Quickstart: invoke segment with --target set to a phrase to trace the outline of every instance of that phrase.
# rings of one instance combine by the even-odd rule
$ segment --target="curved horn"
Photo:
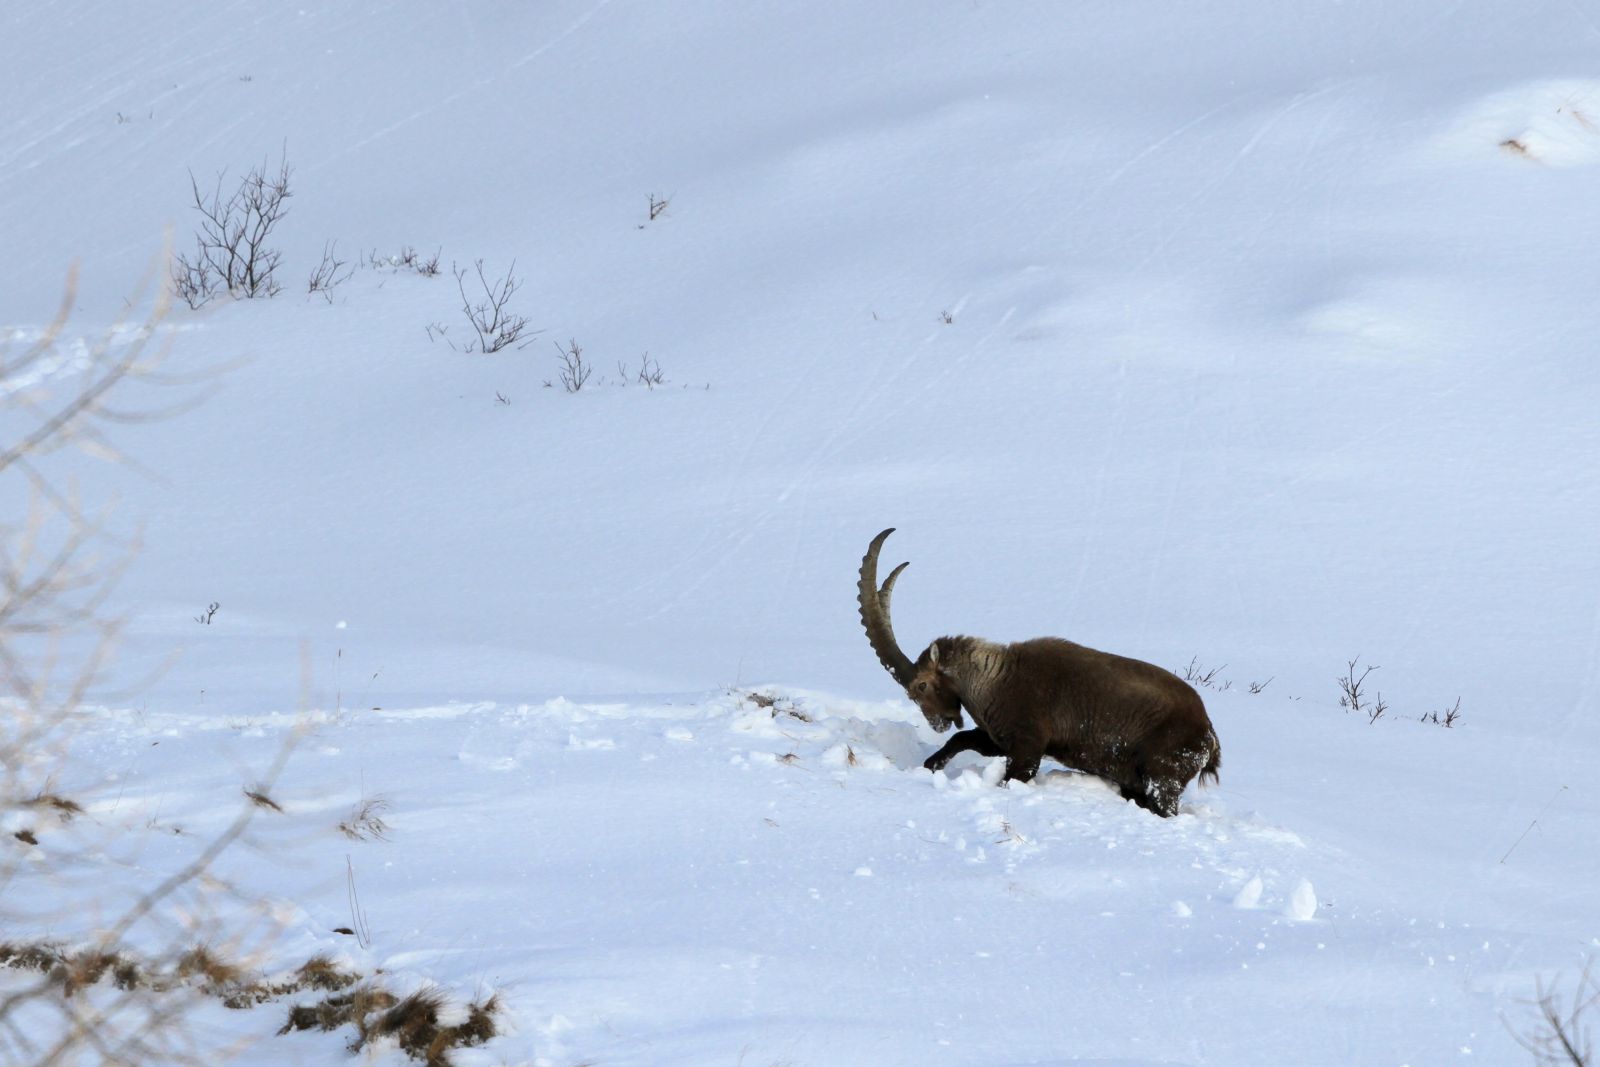
[[[894,528],[889,528],[880,533],[872,542],[862,562],[858,584],[858,600],[860,616],[873,650],[882,664],[903,687],[908,687],[914,677],[914,668],[911,661],[899,647],[892,628],[890,606],[893,586],[899,575],[910,564],[902,563],[895,568],[879,588],[877,584],[877,566],[880,549]]]

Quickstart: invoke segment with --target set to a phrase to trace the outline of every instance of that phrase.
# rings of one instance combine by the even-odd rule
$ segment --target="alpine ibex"
[[[859,571],[858,596],[861,619],[874,652],[939,733],[962,724],[962,708],[972,716],[976,728],[959,730],[923,766],[937,771],[963,750],[1007,758],[1005,780],[1031,780],[1045,756],[1117,784],[1123,797],[1165,818],[1176,814],[1182,789],[1197,776],[1218,780],[1220,745],[1198,692],[1170,672],[1146,662],[1102,652],[1061,639],[1041,638],[1004,645],[969,636],[939,636],[913,663],[897,645],[889,606],[895,582],[908,563],[900,563],[878,587],[877,556],[892,527],[873,539]]]

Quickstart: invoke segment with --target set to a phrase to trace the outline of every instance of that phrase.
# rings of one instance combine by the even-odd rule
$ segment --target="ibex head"
[[[909,563],[897,565],[880,587],[877,581],[878,556],[883,543],[892,532],[891,528],[883,531],[873,540],[862,562],[858,584],[858,600],[860,615],[872,648],[883,665],[919,707],[931,727],[941,733],[962,724],[961,702],[949,678],[940,665],[940,641],[930,644],[913,663],[899,647],[892,628],[890,605],[894,582]]]

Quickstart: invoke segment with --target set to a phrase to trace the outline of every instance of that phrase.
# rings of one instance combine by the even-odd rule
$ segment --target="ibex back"
[[[1221,748],[1198,692],[1170,672],[1149,663],[1091,649],[1059,638],[1041,638],[1004,645],[968,636],[939,636],[913,663],[898,646],[893,631],[889,605],[895,581],[908,564],[899,564],[879,588],[877,577],[878,554],[892,528],[877,535],[862,561],[858,585],[859,612],[874,652],[939,733],[963,724],[962,709],[973,717],[975,728],[960,730],[923,764],[937,771],[963,750],[1007,758],[1005,780],[1030,780],[1045,756],[1117,784],[1123,797],[1165,818],[1177,813],[1180,794],[1195,777],[1217,781]]]

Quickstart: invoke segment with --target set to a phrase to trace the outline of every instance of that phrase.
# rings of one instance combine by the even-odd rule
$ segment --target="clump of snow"
[[[1301,879],[1293,890],[1284,907],[1284,913],[1288,918],[1298,921],[1309,921],[1316,917],[1318,902],[1313,886],[1308,880]]]
[[[1233,898],[1233,907],[1239,909],[1253,909],[1257,907],[1263,892],[1263,882],[1259,875],[1250,878],[1237,892]]]

